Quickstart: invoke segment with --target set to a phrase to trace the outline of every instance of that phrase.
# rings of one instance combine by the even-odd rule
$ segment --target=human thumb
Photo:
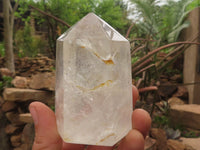
[[[40,102],[33,102],[29,105],[29,109],[33,119],[35,127],[35,137],[33,145],[32,150],[61,150],[62,146],[62,140],[57,131],[56,118],[54,112],[44,104]]]

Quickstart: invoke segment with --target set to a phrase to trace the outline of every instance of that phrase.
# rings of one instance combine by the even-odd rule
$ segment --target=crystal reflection
[[[103,28],[106,32],[110,39],[114,40],[115,41],[125,41],[123,40],[127,41],[124,37],[120,35],[117,31],[108,24],[106,23],[102,20],[101,21]]]

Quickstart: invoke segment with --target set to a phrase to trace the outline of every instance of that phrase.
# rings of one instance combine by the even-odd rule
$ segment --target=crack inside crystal
[[[83,87],[79,86],[75,86],[84,92],[89,91],[93,91],[106,86],[106,87],[110,86],[111,82],[112,83],[114,82],[111,80],[107,80],[106,82],[99,84],[101,85],[95,86],[95,87],[91,89],[87,89]]]
[[[70,138],[64,138],[65,143],[66,142],[70,142],[71,141]]]
[[[104,62],[106,65],[114,65],[114,61],[110,57],[109,59],[103,59],[99,54],[91,50],[88,51],[92,52],[97,58],[99,58],[101,61]],[[87,48],[84,45],[81,45],[80,48],[84,49]],[[80,42],[80,41],[79,41]],[[88,49],[87,49],[88,50]]]
[[[115,133],[112,133],[108,135],[99,141],[99,143],[104,142],[104,141],[112,136],[115,136]]]
[[[109,65],[113,65],[114,63],[112,59],[111,58],[106,60],[101,58],[97,53],[94,53],[98,58],[106,64]]]

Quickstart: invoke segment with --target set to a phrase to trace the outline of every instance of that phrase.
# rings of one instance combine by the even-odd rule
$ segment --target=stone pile
[[[156,140],[155,146],[156,147],[149,150],[197,150],[190,146],[191,145],[187,143],[182,141],[182,140],[167,139],[166,132],[164,130],[156,128],[152,128],[150,131],[150,136],[154,139]]]
[[[29,77],[31,76],[29,75],[45,72],[52,72],[55,68],[55,60],[49,58],[45,56],[39,55],[36,57],[32,58],[28,57],[18,58],[16,57],[15,59],[16,75],[20,76]],[[5,58],[1,57],[0,58],[0,67],[4,67],[5,62]]]
[[[4,126],[0,126],[0,130],[4,129],[4,133],[6,133],[2,136],[6,138],[7,145],[4,149],[22,150],[31,150],[32,145],[34,138],[34,127],[31,115],[28,109],[29,104],[34,101],[40,101],[50,106],[54,106],[54,96],[55,78],[55,74],[52,72],[46,72],[42,73],[38,73],[29,77],[23,77],[17,76],[13,77],[12,83],[13,87],[6,87],[1,94],[0,99],[0,122],[4,124]],[[13,75],[8,73],[10,71],[1,68],[0,71],[1,77],[8,75]],[[0,139],[2,139],[1,134],[0,135]],[[1,141],[0,144],[1,146]]]
[[[198,150],[200,146],[200,136],[199,138],[200,132],[200,105],[196,104],[187,104],[188,94],[186,87],[180,86],[178,86],[176,90],[177,91],[170,95],[171,96],[167,101],[169,105],[168,109],[169,113],[169,116],[170,126],[176,129],[178,128],[180,133],[180,128],[182,129],[181,134],[175,138],[176,137],[169,137],[169,132],[167,133],[167,129],[165,127],[164,130],[160,129],[153,128],[150,133],[151,137],[155,139],[156,139],[156,144],[158,149],[162,150],[166,149],[162,147],[166,147],[170,150]],[[164,87],[158,92],[163,92],[165,94],[169,91],[174,89],[173,88],[169,90],[166,92],[165,90],[166,86],[162,86]],[[157,102],[158,106],[163,106],[163,103],[160,105],[161,102]],[[172,132],[170,132],[171,134],[175,134],[175,130]],[[168,138],[173,138],[171,139],[166,139]],[[181,137],[181,136],[185,136],[186,137]]]

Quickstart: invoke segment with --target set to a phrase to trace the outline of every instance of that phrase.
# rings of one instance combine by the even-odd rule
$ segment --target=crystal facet
[[[131,65],[130,46],[129,42],[121,35],[104,21],[93,13],[90,13],[82,19],[65,33],[58,38],[57,43],[56,72],[56,112],[57,124],[59,133],[65,142],[92,145],[112,146],[124,137],[131,130],[132,98]]]

